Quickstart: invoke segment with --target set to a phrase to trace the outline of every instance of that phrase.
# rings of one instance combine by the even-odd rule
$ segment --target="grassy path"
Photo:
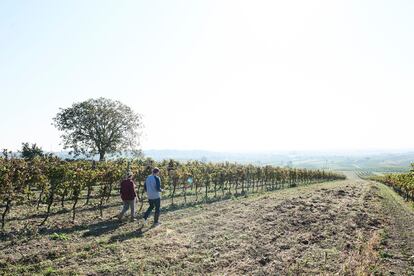
[[[382,184],[377,184],[380,190],[379,196],[382,197],[382,212],[387,219],[384,228],[386,238],[383,243],[384,245],[380,253],[382,257],[384,270],[389,272],[393,272],[396,275],[414,275],[414,209],[412,204],[406,202],[390,188]]]

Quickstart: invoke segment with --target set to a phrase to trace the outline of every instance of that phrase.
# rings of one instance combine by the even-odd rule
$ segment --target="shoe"
[[[153,227],[156,227],[162,225],[158,222],[157,222],[153,224]]]

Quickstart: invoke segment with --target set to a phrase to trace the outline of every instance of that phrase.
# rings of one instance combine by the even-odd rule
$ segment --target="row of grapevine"
[[[273,190],[302,184],[343,179],[344,175],[317,170],[298,169],[267,166],[242,165],[231,163],[205,163],[194,161],[184,163],[172,160],[157,162],[151,159],[129,160],[122,159],[115,161],[100,162],[82,161],[66,161],[51,156],[26,160],[16,158],[0,157],[0,207],[3,208],[1,215],[2,230],[4,228],[8,214],[12,211],[14,206],[36,206],[36,210],[43,217],[41,225],[45,224],[54,208],[69,209],[72,213],[72,219],[75,220],[77,211],[82,206],[93,204],[98,207],[101,216],[111,196],[118,195],[119,182],[123,179],[128,172],[132,172],[137,185],[137,193],[140,204],[140,211],[145,201],[143,184],[153,167],[160,167],[164,191],[163,200],[173,205],[178,201],[182,204],[195,203],[212,199],[219,199],[231,196],[237,196],[262,191]]]
[[[362,169],[360,170],[356,170],[355,172],[357,176],[363,179],[366,179],[371,177],[374,176],[374,173],[368,170],[364,170]]]
[[[410,200],[414,201],[414,164],[412,164],[412,168],[410,172],[409,173],[399,174],[387,174],[383,176],[377,176],[370,178],[372,179],[383,183],[391,187],[397,192],[404,197],[405,200]]]

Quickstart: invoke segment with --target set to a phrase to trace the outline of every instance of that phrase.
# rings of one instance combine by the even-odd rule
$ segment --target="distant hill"
[[[405,152],[401,151],[367,151],[363,152],[361,151],[322,152],[289,151],[281,152],[220,152],[200,150],[143,150],[144,157],[149,157],[156,160],[173,159],[183,161],[192,160],[196,160],[204,162],[226,162],[249,163],[257,165],[271,165],[285,167],[317,168],[321,169],[344,170],[352,170],[389,171],[408,171],[411,165],[414,161],[414,151],[409,151]],[[58,152],[54,154],[62,158],[73,158],[66,152]]]
[[[197,160],[207,162],[223,162],[227,161],[231,162],[246,163],[287,167],[319,168],[341,170],[352,170],[359,169],[389,171],[405,171],[409,170],[410,166],[414,161],[414,151],[401,152],[373,151],[345,152],[347,151],[337,152],[303,152],[297,151],[275,152],[259,152],[237,153],[219,152],[196,150],[144,150],[144,155],[157,160],[170,159],[175,159],[183,161],[188,160]]]

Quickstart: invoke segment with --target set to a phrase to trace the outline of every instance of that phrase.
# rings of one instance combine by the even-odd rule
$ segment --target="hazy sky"
[[[189,1],[79,1],[34,1],[1,0],[0,8],[0,148],[18,149],[24,141],[40,144],[45,150],[61,150],[59,133],[50,123],[60,107],[68,107],[73,103],[100,96],[122,101],[144,116],[145,134],[142,143],[143,149],[201,149],[225,151],[280,150],[293,149],[302,150],[380,148],[388,149],[413,148],[414,58],[414,1],[349,1],[239,1]]]

